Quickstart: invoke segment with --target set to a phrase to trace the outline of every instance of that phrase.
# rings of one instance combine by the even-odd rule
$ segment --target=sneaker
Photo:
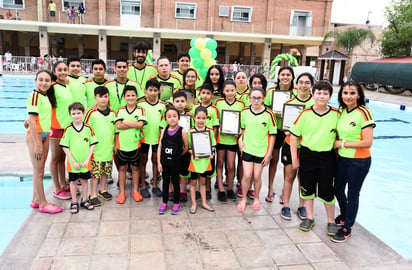
[[[181,207],[180,204],[174,204],[172,210],[171,214],[174,215],[178,215],[180,211]]]
[[[344,228],[339,229],[337,233],[331,238],[331,241],[338,243],[342,243],[349,239],[352,236],[350,231],[343,227]]]
[[[233,190],[227,190],[227,198],[233,201],[236,201],[236,196]]]
[[[329,236],[333,236],[336,235],[340,227],[337,224],[333,223],[328,223],[327,228],[327,233]]]
[[[168,194],[168,201],[173,201],[174,199],[174,194],[171,190]]]
[[[161,197],[162,196],[162,192],[159,187],[153,187],[152,189],[152,193],[157,197]]]
[[[112,199],[112,195],[106,190],[100,190],[99,192],[98,190],[97,196],[101,198],[102,199],[107,201]]]
[[[255,197],[255,191],[253,190],[249,190],[247,193],[248,198],[250,199],[254,199]]]
[[[132,191],[132,195],[133,199],[137,202],[139,202],[143,200],[143,197],[139,191]]]
[[[185,192],[181,192],[180,195],[180,199],[178,199],[182,202],[187,202],[188,200],[187,193]]]
[[[207,189],[206,194],[206,200],[211,200],[212,198],[212,194],[210,190],[208,191]]]
[[[196,200],[199,200],[201,197],[201,195],[199,191],[196,191],[196,197],[195,195]]]
[[[301,208],[300,206],[297,210],[297,214],[299,218],[299,219],[304,220],[307,216],[306,209],[303,205]]]
[[[305,232],[309,232],[313,227],[315,225],[315,221],[311,219],[306,218],[300,223],[299,228],[299,229]]]
[[[218,200],[221,202],[226,203],[227,201],[226,193],[223,191],[222,192],[218,192]]]
[[[109,177],[108,175],[107,184],[113,184],[114,182],[113,178],[110,174],[110,176]]]
[[[343,226],[344,224],[344,217],[341,215],[340,215],[336,217],[335,220],[335,224],[337,224],[339,226]]]
[[[53,196],[59,199],[64,200],[71,199],[71,195],[70,192],[66,192],[66,191],[62,189],[62,190],[55,192],[53,192]]]
[[[218,189],[218,185],[217,180],[214,185],[214,188],[217,189]]]
[[[141,194],[143,198],[150,198],[151,196],[150,191],[149,193],[148,188],[142,188],[140,191]]]
[[[240,186],[237,190],[236,195],[238,198],[242,198],[243,196],[242,189]]]
[[[290,208],[288,207],[283,207],[281,210],[281,217],[286,220],[290,220],[292,219],[291,214]]]
[[[158,213],[162,215],[163,214],[165,213],[167,209],[167,205],[166,203],[162,203],[159,208],[159,209]]]
[[[95,207],[101,206],[101,202],[98,198],[97,196],[92,196],[94,197],[89,196],[89,200],[91,204]]]

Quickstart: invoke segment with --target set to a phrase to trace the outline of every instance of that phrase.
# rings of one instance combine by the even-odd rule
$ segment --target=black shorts
[[[133,151],[127,151],[117,150],[117,154],[118,162],[119,166],[123,166],[129,164],[135,166],[139,166],[140,156],[140,149],[137,149]]]
[[[276,141],[275,139],[274,149],[280,149],[282,146],[284,142],[286,136],[284,132],[278,129],[277,128]]]
[[[142,143],[140,149],[141,153],[143,154],[147,154],[149,153],[149,149],[150,145],[148,144]],[[152,151],[153,153],[157,153],[158,149],[158,144],[154,145],[151,145]]]
[[[89,170],[88,172],[80,173],[73,173],[69,172],[69,181],[71,182],[76,181],[80,179],[81,180],[89,180],[91,178],[91,174]]]
[[[237,144],[233,145],[217,144],[216,147],[217,150],[227,150],[233,152],[237,152],[239,148]]]
[[[207,171],[203,173],[201,173],[191,172],[191,174],[190,179],[193,180],[197,180],[199,176],[206,178],[212,176],[214,171],[212,169],[211,171]]]
[[[180,163],[180,168],[179,173],[181,177],[187,177],[189,174],[188,168],[189,168],[191,158],[191,154],[188,152],[181,156]]]
[[[286,166],[286,165],[290,165],[292,164],[292,160],[291,155],[290,146],[289,144],[285,142],[282,147],[281,152],[281,160],[282,164]],[[298,147],[298,157],[299,155],[299,151],[300,149]]]
[[[243,152],[242,155],[242,160],[246,162],[252,162],[256,163],[261,164],[264,158],[265,157],[259,157]]]
[[[55,11],[50,11],[50,15],[51,17],[55,17]]]
[[[300,166],[299,171],[301,188],[300,189],[300,196],[304,199],[313,199],[316,195],[322,202],[331,204],[334,203],[334,193],[333,184],[336,167],[336,154],[334,150],[321,152],[312,151],[302,145],[300,153]]]

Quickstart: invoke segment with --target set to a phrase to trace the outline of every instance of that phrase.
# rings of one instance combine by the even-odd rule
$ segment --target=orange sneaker
[[[143,200],[143,198],[140,192],[139,191],[135,192],[137,191],[133,191],[132,194],[133,197],[136,202],[139,202]]]
[[[124,204],[126,199],[126,193],[119,193],[117,197],[116,202],[118,204]]]

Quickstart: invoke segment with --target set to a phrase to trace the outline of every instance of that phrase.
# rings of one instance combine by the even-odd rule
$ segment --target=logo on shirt
[[[135,115],[134,117],[137,121],[138,119],[138,115]]]
[[[267,122],[263,122],[260,124],[264,127],[268,126],[267,125]]]
[[[356,125],[357,124],[353,121],[349,123],[350,126],[355,127]]]
[[[207,116],[207,120],[211,120],[211,117],[209,116]]]
[[[86,136],[83,140],[87,143],[89,142],[89,140]]]
[[[158,109],[160,110],[158,110],[159,114],[162,114],[162,110]]]
[[[333,128],[329,131],[332,133],[337,133],[337,132],[336,128]]]

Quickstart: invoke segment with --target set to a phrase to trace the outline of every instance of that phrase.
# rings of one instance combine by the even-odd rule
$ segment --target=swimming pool
[[[375,235],[391,247],[405,258],[412,258],[412,232],[409,228],[411,217],[408,198],[412,189],[412,183],[408,174],[412,163],[406,158],[412,148],[412,107],[407,107],[402,111],[398,105],[371,100],[367,105],[373,111],[377,126],[374,131],[374,141],[372,149],[372,167],[362,189],[360,200],[360,207],[357,221]],[[0,80],[0,99],[1,103],[0,112],[0,133],[7,134],[23,134],[25,131],[22,124],[27,117],[25,102],[28,95],[35,86],[33,76],[2,76]],[[24,206],[28,213],[31,210],[26,202]],[[24,199],[31,198],[31,185],[30,192]],[[356,236],[356,229],[353,234]]]

